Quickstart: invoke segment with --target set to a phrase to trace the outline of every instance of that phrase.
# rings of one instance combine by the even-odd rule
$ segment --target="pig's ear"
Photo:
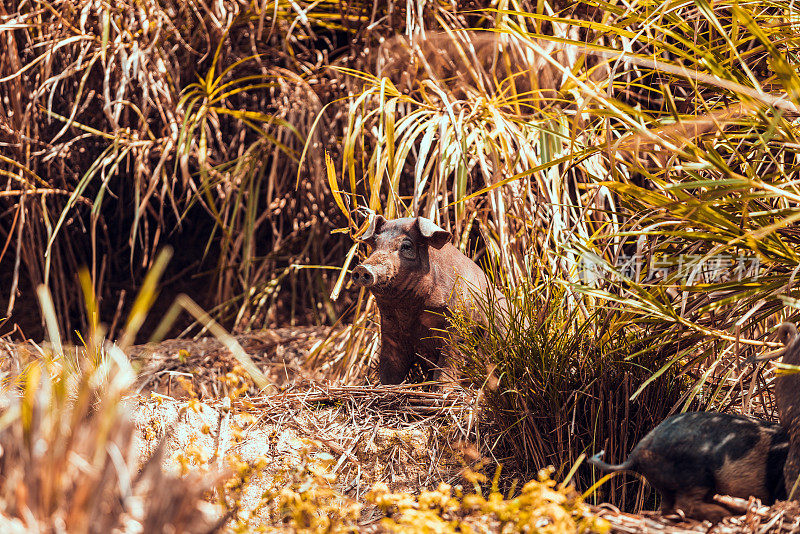
[[[369,246],[374,246],[375,242],[375,238],[378,233],[380,233],[381,228],[386,221],[384,217],[378,214],[376,214],[373,218],[371,223],[365,232],[360,238],[360,240],[366,242]]]
[[[417,220],[418,227],[423,238],[427,239],[429,244],[436,249],[442,248],[451,238],[451,233],[442,229],[430,220],[423,217],[418,217]]]

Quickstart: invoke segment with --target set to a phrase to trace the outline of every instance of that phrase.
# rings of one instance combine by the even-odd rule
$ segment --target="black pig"
[[[668,417],[638,443],[624,463],[613,465],[601,461],[602,451],[589,459],[589,463],[604,471],[633,471],[643,475],[662,497],[662,513],[668,513],[680,508],[686,516],[717,522],[732,512],[712,500],[715,493],[744,498],[754,496],[769,504],[786,496],[783,479],[783,468],[787,458],[788,436],[780,425],[739,415],[710,412],[691,412]]]
[[[473,292],[490,293],[495,305],[505,308],[503,297],[490,282],[480,267],[450,243],[451,234],[424,217],[388,220],[377,214],[361,239],[372,247],[372,253],[351,273],[354,285],[370,288],[379,308],[381,321],[381,351],[379,359],[379,373],[381,384],[396,384],[402,382],[415,362],[419,360],[426,372],[444,368],[447,349],[444,345],[441,331],[447,328],[447,314],[457,310],[467,311],[477,320],[483,319],[479,307],[472,299]]]

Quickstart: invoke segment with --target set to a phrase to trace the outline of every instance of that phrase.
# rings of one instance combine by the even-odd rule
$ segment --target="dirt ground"
[[[136,446],[143,461],[161,444],[165,447],[164,466],[167,470],[198,469],[209,471],[231,470],[231,460],[263,466],[241,493],[238,504],[250,527],[270,523],[272,510],[264,506],[265,498],[292,481],[302,483],[311,479],[315,464],[325,465],[336,493],[361,504],[367,492],[379,481],[393,491],[417,494],[422,490],[460,482],[465,469],[481,457],[474,442],[480,410],[476,392],[465,390],[427,390],[409,386],[387,387],[358,384],[334,384],[318,369],[310,368],[306,357],[330,334],[326,328],[285,328],[239,336],[235,338],[272,385],[268,390],[257,392],[227,347],[217,339],[175,340],[133,347],[127,352],[139,373],[134,393],[129,400],[136,429]],[[717,533],[750,532],[800,532],[800,506],[782,503],[768,509],[756,501],[728,500],[726,504],[740,512],[717,526],[676,517],[662,517],[657,513],[627,514],[605,505],[592,510],[610,523],[612,532]],[[364,506],[359,521],[363,532],[374,531],[381,514],[376,506]],[[497,522],[478,523],[478,531],[496,532]],[[31,349],[0,345],[0,353]]]
[[[142,457],[150,455],[163,437],[166,445],[165,465],[175,468],[190,451],[195,463],[224,469],[224,459],[233,456],[245,462],[264,461],[267,466],[256,483],[250,484],[240,504],[244,511],[256,511],[270,483],[296,473],[307,461],[334,459],[335,490],[359,502],[376,482],[385,483],[392,491],[415,493],[443,482],[455,483],[468,461],[457,444],[468,440],[474,429],[474,396],[463,391],[445,394],[409,388],[382,388],[378,386],[331,385],[324,375],[306,365],[306,357],[314,346],[327,337],[327,328],[287,328],[237,336],[238,342],[275,387],[263,395],[250,386],[246,392],[234,391],[242,375],[239,363],[222,343],[210,337],[193,340],[169,340],[158,344],[135,346],[128,353],[140,367],[137,394],[132,400]],[[362,524],[369,525],[381,517],[375,506],[362,511]]]

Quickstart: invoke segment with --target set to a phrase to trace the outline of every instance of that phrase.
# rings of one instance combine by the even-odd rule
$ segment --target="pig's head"
[[[376,295],[393,296],[400,297],[423,293],[430,290],[431,249],[441,249],[451,238],[450,232],[443,230],[431,221],[422,217],[388,220],[377,214],[361,239],[372,248],[372,253],[352,272],[352,280],[355,285],[368,288]]]

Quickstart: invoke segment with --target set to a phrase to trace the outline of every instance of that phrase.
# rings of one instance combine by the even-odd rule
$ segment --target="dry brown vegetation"
[[[709,2],[558,3],[520,0],[427,2],[129,0],[26,0],[0,3],[0,318],[0,330],[18,340],[48,338],[59,356],[60,335],[85,345],[87,357],[97,358],[109,338],[129,354],[134,341],[213,333],[218,345],[196,358],[170,349],[144,363],[137,387],[169,394],[178,377],[204,386],[197,398],[225,396],[215,380],[241,365],[249,375],[246,396],[327,380],[327,387],[370,388],[377,345],[375,307],[368,292],[351,290],[346,274],[358,260],[364,212],[424,215],[453,232],[457,246],[486,265],[514,305],[504,328],[494,322],[478,336],[468,320],[454,319],[465,372],[481,399],[480,421],[464,436],[507,465],[503,491],[515,476],[530,479],[550,463],[583,490],[599,477],[578,464],[582,453],[605,448],[610,458],[622,458],[642,435],[670,413],[688,409],[734,410],[773,418],[769,370],[746,365],[773,324],[797,318],[798,216],[797,160],[799,95],[797,14],[787,2]],[[335,327],[291,360],[250,357],[281,344],[239,342],[226,333],[297,325]],[[630,510],[655,504],[639,481],[617,477],[590,496]],[[50,307],[39,313],[41,285],[51,290]],[[175,251],[171,262],[157,253],[168,245]]]

